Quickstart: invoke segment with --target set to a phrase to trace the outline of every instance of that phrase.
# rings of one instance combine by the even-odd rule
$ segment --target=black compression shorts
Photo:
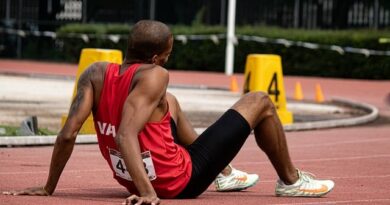
[[[251,131],[249,124],[238,112],[232,109],[230,109],[225,113],[212,125],[207,129],[190,145],[186,147],[192,159],[192,173],[191,178],[186,187],[176,198],[194,198],[198,196],[206,190],[216,177],[233,159],[237,154],[245,142]],[[175,129],[171,130],[174,134]]]

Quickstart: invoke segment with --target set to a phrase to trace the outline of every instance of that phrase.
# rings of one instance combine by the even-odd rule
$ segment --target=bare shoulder
[[[149,64],[145,64],[141,66],[139,70],[141,70],[139,71],[148,75],[145,76],[158,77],[169,77],[168,71],[163,67],[158,65]]]
[[[104,76],[107,66],[110,63],[106,62],[96,62],[92,64],[83,72],[83,73],[80,77],[81,79],[82,75],[84,77],[92,80],[102,78],[100,77]]]
[[[141,65],[136,74],[135,79],[136,80],[148,81],[149,83],[158,84],[168,84],[169,79],[169,75],[168,71],[164,68],[160,66],[156,65],[148,64],[143,64],[145,65]]]
[[[173,104],[174,105],[178,104],[178,99],[177,101],[176,95],[175,97],[172,93],[168,92],[166,93],[167,99],[167,100]]]
[[[84,71],[80,76],[78,82],[78,86],[80,86],[90,84],[94,86],[101,84],[103,84],[104,80],[105,73],[107,66],[110,63],[106,62],[96,62],[92,64],[87,68]]]

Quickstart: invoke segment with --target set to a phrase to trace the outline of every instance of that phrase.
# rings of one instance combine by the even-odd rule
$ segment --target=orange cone
[[[320,84],[317,83],[315,89],[316,89],[315,100],[316,102],[321,103],[325,101],[324,98],[324,97]]]
[[[239,92],[239,90],[237,80],[235,76],[231,76],[230,89],[231,92],[237,92],[235,93]]]
[[[299,100],[299,101],[304,99],[304,98],[301,85],[300,82],[296,82],[295,89],[294,98],[295,100]]]

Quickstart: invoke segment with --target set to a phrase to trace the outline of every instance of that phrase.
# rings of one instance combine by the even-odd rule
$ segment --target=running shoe
[[[220,174],[217,176],[214,182],[216,190],[220,192],[237,191],[238,191],[244,190],[250,187],[255,185],[259,179],[259,176],[256,174],[249,174],[245,172],[236,169],[232,167],[231,166],[232,169],[231,174],[227,176]]]
[[[334,182],[330,180],[319,180],[315,179],[313,174],[310,173],[297,170],[298,176],[299,178],[295,184],[289,185],[284,184],[281,180],[278,180],[276,185],[275,192],[276,196],[301,197],[320,197],[326,194],[331,191],[334,187]]]

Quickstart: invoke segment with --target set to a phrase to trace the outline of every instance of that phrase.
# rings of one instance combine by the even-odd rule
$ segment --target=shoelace
[[[303,180],[307,182],[308,182],[315,178],[315,175],[312,173],[298,170],[299,175],[302,179]]]

